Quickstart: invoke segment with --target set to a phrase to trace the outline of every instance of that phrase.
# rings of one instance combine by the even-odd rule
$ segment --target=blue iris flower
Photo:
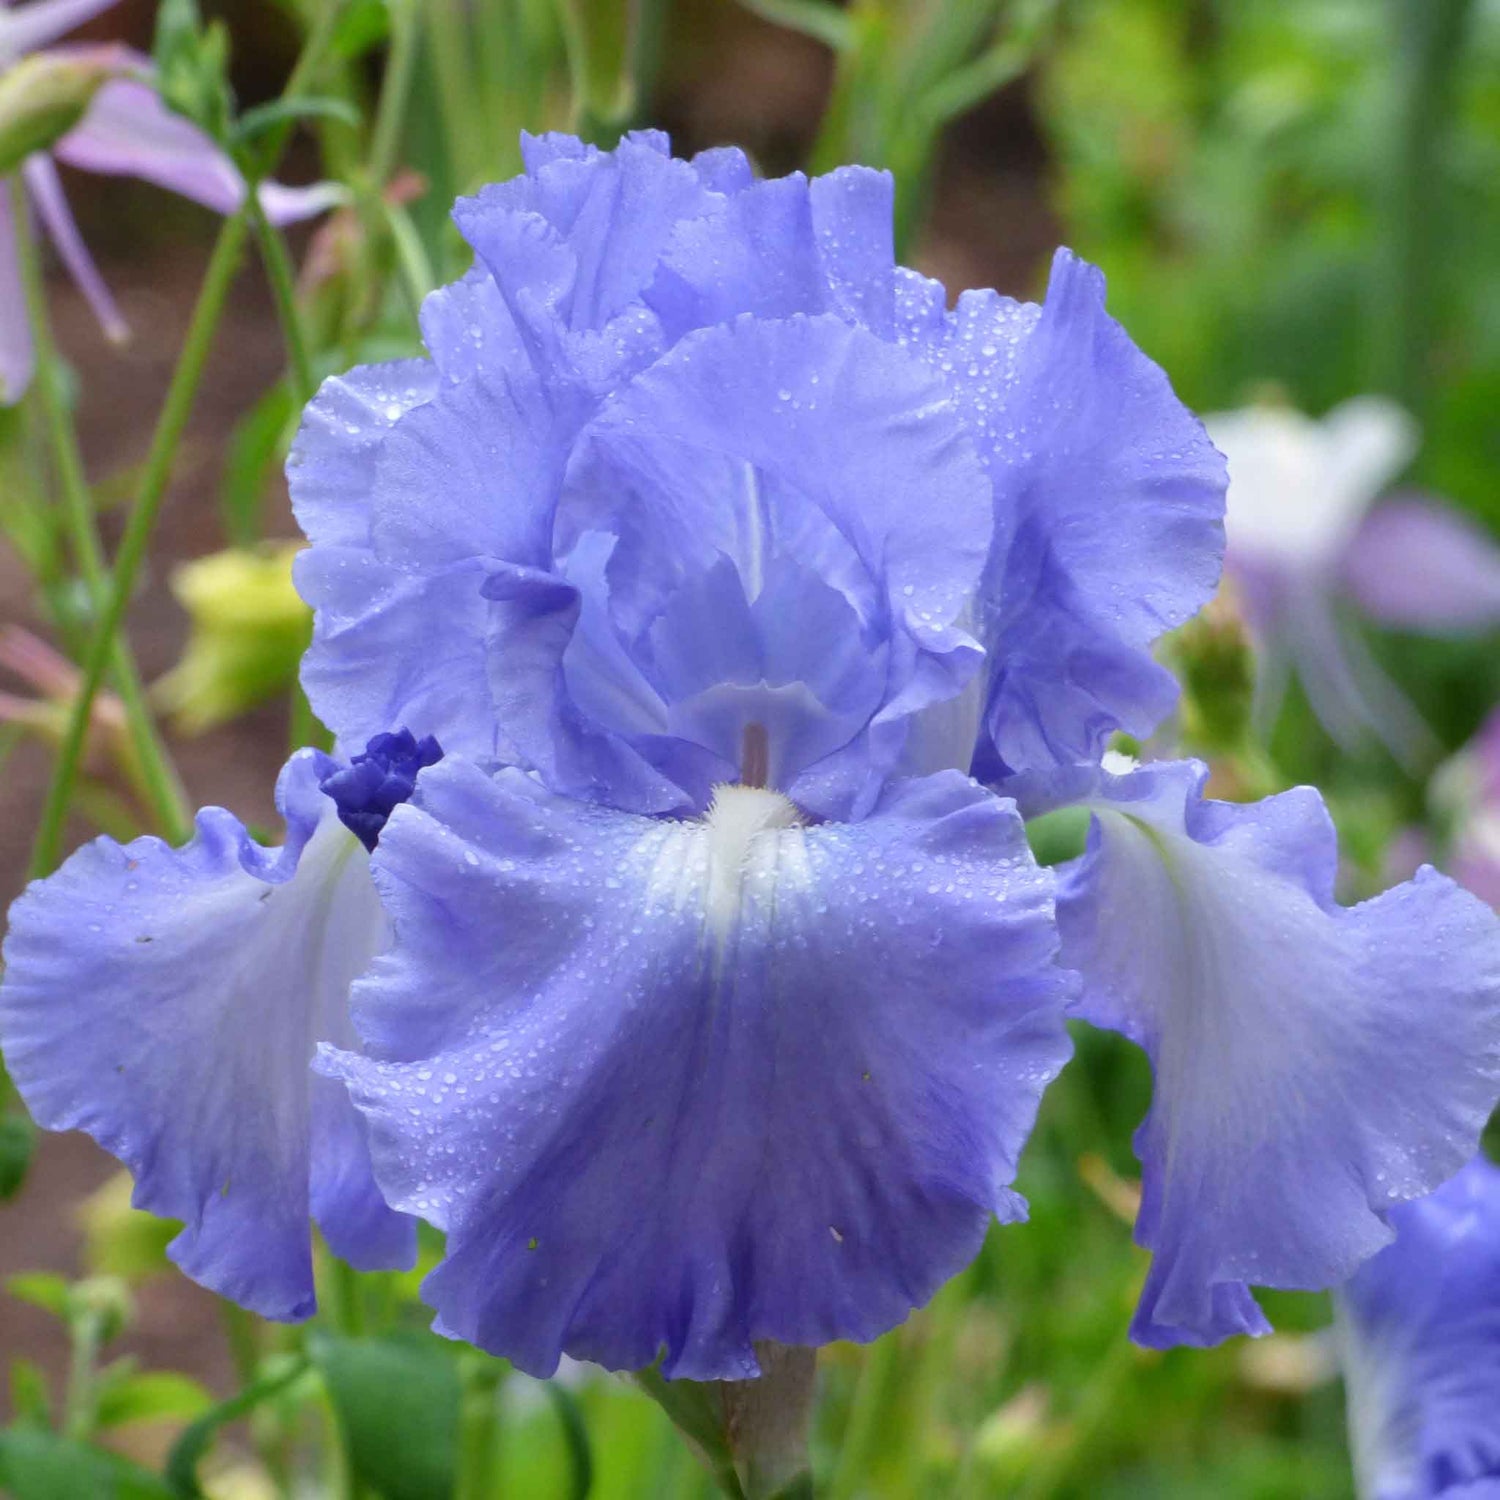
[[[1171,708],[1176,687],[1148,648],[1213,592],[1222,548],[1224,464],[1166,379],[1104,311],[1101,275],[1062,251],[1041,307],[969,292],[949,311],[942,287],[893,264],[890,178],[864,169],[758,182],[737,150],[680,161],[651,133],[602,153],[563,136],[525,140],[527,173],[457,205],[476,268],[422,308],[430,359],[360,369],[328,381],[308,409],[288,465],[294,506],[311,543],[296,573],[316,620],[303,683],[341,744],[370,746],[348,769],[313,766],[318,828],[370,919],[355,942],[322,874],[282,878],[304,942],[243,918],[232,987],[218,983],[236,907],[214,881],[305,867],[314,844],[290,810],[287,853],[239,843],[216,861],[159,849],[180,923],[144,971],[119,920],[72,953],[55,936],[84,909],[125,908],[127,851],[96,843],[16,907],[0,1034],[42,1122],[84,1125],[143,1174],[171,1172],[174,1189],[141,1200],[205,1226],[234,1199],[276,1201],[305,1265],[307,1202],[318,1215],[325,1149],[300,1100],[332,1091],[369,1153],[326,1174],[447,1232],[447,1256],[424,1285],[440,1327],[546,1375],[563,1354],[701,1379],[754,1375],[758,1340],[808,1346],[883,1333],[973,1256],[990,1221],[1025,1213],[1011,1185],[1042,1092],[1067,1059],[1070,1010],[1141,1040],[1157,1066],[1140,1237],[1158,1253],[1136,1334],[1158,1344],[1263,1328],[1246,1284],[1330,1285],[1385,1241],[1385,1212],[1458,1169],[1500,1087],[1495,919],[1436,875],[1348,913],[1331,901],[1331,828],[1311,792],[1241,810],[1206,802],[1190,768],[1151,768],[1123,781],[1099,767],[1112,732],[1148,733]],[[1080,801],[1098,813],[1094,849],[1057,883],[1030,858],[1016,798],[1030,811]],[[210,1117],[258,1142],[224,1193],[214,1133],[180,1131],[157,1092],[176,1071],[191,1071]],[[291,1060],[270,1087],[234,1052],[238,1026]],[[187,1269],[243,1300],[246,1281],[204,1257]],[[101,1090],[101,1057],[133,1060]]]
[[[1363,1500],[1479,1500],[1500,1494],[1500,1167],[1479,1156],[1437,1193],[1394,1211],[1395,1242],[1368,1262],[1336,1298],[1357,1479]]]

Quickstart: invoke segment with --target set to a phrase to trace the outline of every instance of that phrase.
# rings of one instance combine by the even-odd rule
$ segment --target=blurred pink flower
[[[20,168],[36,216],[110,339],[126,338],[128,329],[82,240],[63,193],[53,158],[86,171],[143,178],[225,214],[235,211],[244,197],[245,181],[231,160],[204,132],[163,105],[151,82],[151,59],[120,45],[58,47],[54,53],[107,67],[113,74],[96,92],[83,119],[47,152],[35,152]],[[14,224],[9,193],[0,195],[0,402],[11,405],[23,395],[32,376],[33,348],[14,236],[30,228]],[[114,5],[117,0],[38,0],[13,10],[0,0],[0,68],[8,67]],[[260,186],[261,201],[273,223],[289,223],[318,213],[339,199],[338,189],[326,183],[298,189],[272,182]]]
[[[1467,746],[1435,775],[1431,794],[1439,812],[1448,822],[1451,829],[1447,867],[1450,874],[1491,905],[1500,910],[1500,709],[1495,709]]]
[[[1351,597],[1372,620],[1398,628],[1438,632],[1486,629],[1500,623],[1500,550],[1481,530],[1438,501],[1409,495],[1374,504],[1408,465],[1419,443],[1416,425],[1402,409],[1379,397],[1359,397],[1314,420],[1283,406],[1252,407],[1206,417],[1209,434],[1228,459],[1227,560],[1263,655],[1263,698],[1273,706],[1290,670],[1298,672],[1313,708],[1335,739],[1346,745],[1371,730],[1408,766],[1426,760],[1438,747],[1420,716],[1337,614],[1336,600]]]

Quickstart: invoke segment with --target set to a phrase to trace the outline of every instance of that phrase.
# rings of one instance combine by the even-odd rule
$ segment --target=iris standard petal
[[[1176,683],[1150,658],[1148,646],[1207,602],[1217,582],[1223,543],[1224,465],[1198,421],[1176,398],[1165,375],[1105,312],[1103,275],[1066,251],[1058,251],[1041,311],[987,293],[967,294],[948,315],[932,285],[904,275],[897,288],[902,341],[943,373],[975,436],[995,489],[995,537],[986,571],[976,632],[991,655],[984,768],[986,775],[1097,759],[1110,732],[1150,733],[1175,701]]]
[[[368,870],[368,858],[317,785],[328,759],[306,750],[290,760],[277,790],[288,836],[283,849],[264,849],[222,808],[200,812],[193,842],[175,851],[152,837],[123,846],[102,838],[80,850],[53,876],[30,887],[12,909],[0,995],[0,1041],[17,1088],[44,1129],[83,1129],[136,1174],[136,1205],[186,1224],[169,1251],[189,1277],[270,1318],[301,1319],[315,1306],[308,1216],[313,1212],[340,1254],[367,1268],[411,1264],[413,1229],[381,1204],[372,1183],[361,1123],[346,1098],[308,1068],[316,1041],[354,1042],[347,1014],[348,985],[385,941],[386,925]]]
[[[1367,1500],[1449,1500],[1500,1488],[1500,1168],[1480,1156],[1428,1198],[1399,1206],[1390,1215],[1396,1241],[1368,1262],[1335,1298],[1347,1393],[1351,1441],[1360,1493]]]
[[[770,318],[832,312],[889,340],[894,322],[893,184],[890,174],[862,167],[845,167],[810,181],[801,174],[749,184],[677,225],[644,297],[672,338],[746,314]]]
[[[522,138],[528,169],[524,176],[490,186],[454,206],[454,221],[495,279],[541,370],[601,392],[660,351],[663,337],[657,320],[640,298],[653,276],[663,249],[679,221],[706,212],[714,198],[688,163],[672,158],[664,136],[647,132],[627,134],[613,152],[601,152],[568,137]]]
[[[1048,877],[1031,863],[1014,810],[954,772],[896,787],[861,824],[804,826],[790,801],[764,789],[725,788],[707,818],[683,823],[617,813],[556,797],[516,771],[490,778],[451,759],[425,774],[415,801],[392,817],[374,862],[399,937],[355,999],[368,1060],[325,1050],[323,1066],[346,1080],[370,1125],[377,1173],[390,1200],[447,1230],[448,1256],[424,1287],[444,1329],[547,1375],[564,1352],[622,1369],[649,1365],[665,1350],[666,1374],[701,1379],[755,1374],[754,1340],[807,1345],[878,1336],[974,1255],[992,1213],[1013,1220],[1023,1208],[1009,1186],[1041,1092],[1070,1050],[1061,1019],[1070,980],[1055,967]]]
[[[601,532],[619,538],[606,571],[612,625],[667,706],[680,705],[686,647],[666,638],[687,631],[701,652],[708,621],[681,598],[725,560],[739,576],[745,641],[718,650],[726,682],[743,682],[748,694],[735,712],[763,727],[793,711],[788,701],[762,702],[810,664],[788,648],[788,634],[825,627],[835,606],[841,620],[831,661],[798,678],[820,723],[787,725],[804,749],[801,762],[772,744],[772,761],[786,767],[780,786],[805,805],[810,794],[799,775],[867,728],[881,739],[881,756],[862,755],[847,777],[820,776],[816,812],[841,816],[865,805],[902,746],[903,719],[936,699],[956,694],[978,664],[978,650],[963,625],[990,539],[990,491],[972,444],[937,379],[898,349],[832,316],[775,320],[750,318],[691,334],[610,402],[581,437],[559,508],[559,549]],[[672,736],[735,757],[711,779],[735,779],[741,725],[725,723],[723,736],[670,720]],[[842,653],[863,652],[868,683]],[[838,736],[827,731],[847,709],[849,721]],[[757,604],[767,592],[779,600],[774,610]],[[708,784],[688,787],[700,806]]]
[[[1043,794],[1021,787],[1023,810],[1081,803],[1096,814],[1089,851],[1066,872],[1057,894],[1064,963],[1084,976],[1080,1015],[1138,1040],[1152,1060],[1156,1095],[1136,1143],[1144,1168],[1137,1240],[1155,1253],[1132,1334],[1149,1346],[1214,1342],[1232,1333],[1266,1331],[1247,1283],[1316,1290],[1342,1281],[1391,1238],[1385,1217],[1398,1203],[1431,1190],[1470,1158],[1500,1090],[1500,922],[1478,900],[1433,870],[1350,909],[1333,900],[1336,836],[1317,793],[1305,787],[1247,806],[1205,800],[1202,765],[1164,762],[1118,777],[1088,767],[1054,776]]]
[[[378,556],[372,533],[376,465],[393,425],[406,413],[433,399],[440,373],[427,361],[413,360],[357,369],[326,381],[307,408],[289,458],[287,472],[294,512],[314,546],[297,558],[293,571],[300,594],[314,610],[314,639],[303,663],[302,679],[314,709],[341,741],[360,743],[398,722],[421,734],[435,734],[453,752],[489,757],[499,753],[497,720],[489,705],[485,644],[494,611],[481,592],[489,571],[475,560],[423,572]]]

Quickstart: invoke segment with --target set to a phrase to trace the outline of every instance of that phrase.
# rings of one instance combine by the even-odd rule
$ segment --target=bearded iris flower
[[[1435,1185],[1467,1159],[1500,1082],[1496,923],[1475,901],[1428,874],[1373,913],[1335,909],[1326,885],[1328,826],[1311,793],[1262,805],[1231,835],[1178,768],[1149,769],[1124,822],[1146,916],[1115,895],[1118,870],[1095,849],[1058,887],[1030,858],[1019,813],[1079,801],[1096,809],[1108,848],[1117,789],[1098,768],[1111,733],[1147,734],[1171,708],[1176,687],[1148,648],[1213,594],[1222,544],[1223,461],[1157,369],[1105,313],[1100,274],[1061,251],[1041,307],[970,292],[950,311],[941,287],[893,264],[890,178],[864,169],[758,182],[737,150],[677,161],[651,133],[603,153],[561,136],[525,141],[527,172],[456,207],[477,264],[422,309],[430,359],[360,369],[328,381],[309,407],[287,471],[309,547],[295,573],[316,620],[303,678],[318,715],[350,746],[402,724],[447,752],[380,799],[369,867],[388,926],[346,944],[310,880],[301,906],[337,967],[353,1032],[304,1020],[292,1055],[317,1042],[317,1087],[348,1089],[386,1202],[447,1232],[447,1256],[424,1285],[440,1327],[546,1375],[564,1354],[700,1380],[755,1375],[757,1346],[876,1337],[974,1254],[989,1222],[1025,1212],[1011,1184],[1041,1093],[1066,1060],[1069,1008],[1142,1039],[1158,1061],[1159,1152],[1147,1127],[1147,1239],[1159,1266],[1136,1332],[1150,1342],[1204,1341],[1260,1326],[1245,1281],[1329,1285],[1382,1243],[1389,1206]],[[0,1035],[39,1025],[30,935],[42,903],[118,899],[87,850],[16,910]],[[1308,1060],[1356,1071],[1380,1041],[1398,1043],[1399,1108],[1382,1120],[1353,1092],[1312,1097],[1289,1039],[1315,1044]],[[1234,973],[1264,919],[1286,945],[1280,962]],[[68,1064],[56,1049],[16,1076],[41,1098]],[[1246,1179],[1243,1196],[1205,1192],[1204,1174]],[[1256,1113],[1249,1101],[1274,1084],[1282,1107]],[[1309,964],[1330,986],[1287,986]],[[1261,1258],[1280,1230],[1296,1253]]]
[[[56,49],[52,55],[95,65],[113,75],[99,87],[82,119],[47,151],[31,154],[20,167],[32,206],[63,262],[108,337],[118,342],[128,336],[127,326],[90,255],[70,211],[53,158],[80,170],[142,178],[226,214],[239,207],[246,184],[234,164],[197,126],[167,110],[150,81],[153,69],[150,59],[119,45],[74,45]],[[8,194],[0,194],[0,400],[12,405],[24,395],[32,376],[33,352],[26,302],[16,255],[15,234],[32,232],[29,225],[15,224]],[[14,9],[0,2],[0,68],[8,67],[115,5],[116,0],[36,0]],[[336,200],[337,189],[325,184],[299,189],[268,181],[258,189],[268,216],[276,224],[291,223],[323,211]]]
[[[1395,1211],[1396,1242],[1370,1261],[1337,1297],[1338,1324],[1357,1480],[1363,1500],[1486,1500],[1500,1491],[1500,1167],[1479,1156],[1437,1193]]]

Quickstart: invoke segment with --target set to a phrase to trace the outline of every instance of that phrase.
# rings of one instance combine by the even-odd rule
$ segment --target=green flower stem
[[[453,184],[457,191],[466,192],[472,187],[471,176],[474,169],[471,132],[481,116],[471,66],[472,45],[460,0],[430,0],[422,9],[427,23],[427,54],[430,58]]]
[[[362,1279],[359,1273],[347,1262],[328,1251],[326,1255],[327,1282],[325,1295],[329,1304],[331,1320],[340,1333],[351,1339],[363,1338],[367,1331]]]
[[[1476,7],[1473,0],[1386,0],[1390,30],[1387,54],[1390,60],[1390,136],[1382,146],[1383,222],[1377,245],[1371,328],[1374,384],[1419,413],[1431,382],[1430,358],[1436,330],[1436,271],[1443,253],[1443,157],[1451,119],[1455,82]]]
[[[397,164],[397,155],[410,94],[416,56],[418,9],[412,0],[389,0],[391,32],[385,74],[382,81],[379,105],[372,136],[368,168],[369,177],[376,191],[383,189]]]
[[[252,225],[261,253],[286,350],[296,403],[300,407],[310,400],[316,389],[315,373],[296,299],[295,272],[284,236],[268,219],[257,195],[251,194],[247,199]]]
[[[105,607],[108,585],[107,567],[71,411],[61,395],[59,359],[48,310],[36,240],[27,228],[29,210],[20,174],[11,177],[12,210],[18,259],[36,356],[36,383],[62,496],[64,523],[96,617]],[[160,832],[174,841],[184,837],[191,824],[191,807],[145,697],[138,670],[127,642],[119,638],[112,643],[109,662],[111,678],[123,706],[135,761],[135,779]]]
[[[103,1314],[95,1309],[84,1309],[70,1320],[70,1356],[64,1396],[61,1430],[66,1437],[79,1441],[87,1440],[96,1425],[98,1399],[97,1365],[104,1341],[105,1323]]]
[[[900,1330],[893,1330],[868,1349],[854,1389],[850,1412],[840,1447],[838,1460],[828,1487],[828,1500],[852,1500],[866,1480],[872,1456],[879,1444],[888,1407],[888,1400],[902,1365],[903,1351]]]
[[[499,1412],[498,1400],[505,1373],[503,1364],[476,1350],[467,1350],[460,1356],[461,1390],[458,1466],[454,1487],[454,1500],[492,1500],[497,1491]]]
[[[1119,1335],[1088,1382],[1073,1413],[1068,1441],[1042,1458],[1031,1468],[1018,1500],[1053,1500],[1057,1496],[1069,1492],[1078,1474],[1086,1469],[1090,1459],[1097,1458],[1097,1446],[1108,1434],[1111,1415],[1116,1411],[1128,1385],[1138,1378],[1142,1356],[1126,1338]]]
[[[59,859],[63,827],[77,775],[90,715],[170,479],[179,445],[195,400],[212,343],[244,250],[257,200],[256,185],[279,158],[293,127],[290,119],[271,132],[259,163],[262,170],[248,172],[244,203],[221,225],[174,374],[155,429],[139,490],[128,517],[108,589],[85,660],[83,677],[56,760],[33,847],[30,871],[34,878],[50,871]],[[282,96],[295,99],[320,65],[343,5],[334,0],[321,6]]]
[[[75,699],[47,793],[32,854],[31,873],[34,878],[48,873],[58,862],[63,825],[70,802],[93,705],[165,494],[179,445],[197,393],[206,361],[247,237],[250,210],[244,206],[224,222],[215,245],[179,360],[154,434],[141,485],[125,526],[108,591],[85,659],[83,681]]]

